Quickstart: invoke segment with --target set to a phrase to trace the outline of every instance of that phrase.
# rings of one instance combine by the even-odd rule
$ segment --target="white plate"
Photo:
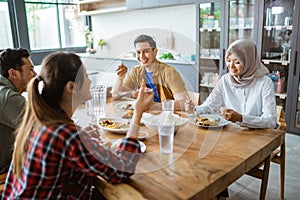
[[[103,130],[109,131],[114,133],[123,134],[127,133],[127,132],[129,128],[129,124],[128,125],[128,127],[124,128],[110,128],[103,126],[100,125],[100,121],[105,120],[111,120],[117,122],[118,124],[121,123],[129,123],[130,121],[128,120],[123,119],[109,118],[101,118],[98,123],[99,127]]]
[[[217,128],[222,127],[229,124],[231,122],[226,120],[221,116],[216,114],[202,114],[197,116],[198,120],[200,118],[207,118],[212,121],[220,120],[219,121],[217,125],[211,125],[207,126],[198,124],[197,125],[194,121],[195,117],[193,120],[193,122],[194,122],[196,126],[207,128]]]
[[[115,139],[111,140],[104,144],[104,145],[114,151],[119,145],[121,143],[122,139]],[[141,149],[141,151],[143,154],[146,150],[146,146],[143,142],[139,141],[138,141],[140,145]]]
[[[125,108],[127,107],[126,106],[129,104],[133,105],[131,106],[133,110],[134,104],[135,106],[135,101],[121,101],[123,102],[119,102],[115,104],[114,103],[114,107],[119,110],[129,110]]]

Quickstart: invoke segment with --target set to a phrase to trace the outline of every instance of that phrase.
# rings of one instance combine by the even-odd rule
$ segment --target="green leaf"
[[[101,39],[98,41],[98,45],[102,47],[103,46],[107,45],[107,41],[105,39]]]

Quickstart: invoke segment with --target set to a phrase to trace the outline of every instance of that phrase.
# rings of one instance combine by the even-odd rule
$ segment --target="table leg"
[[[260,200],[264,200],[266,195],[266,193],[268,182],[269,171],[270,165],[271,155],[269,155],[264,161],[264,167],[262,177],[261,189],[260,196]]]

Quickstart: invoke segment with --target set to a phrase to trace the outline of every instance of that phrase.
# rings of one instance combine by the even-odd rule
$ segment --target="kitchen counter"
[[[96,54],[78,53],[84,65],[88,71],[97,71],[101,73],[115,73],[116,67],[122,63],[127,66],[129,71],[133,67],[139,64],[135,57],[118,57],[114,58],[110,57],[102,57]],[[182,78],[185,83],[186,88],[188,91],[199,92],[199,71],[195,61],[173,60],[160,60],[160,61],[168,64],[176,69],[180,73]],[[112,82],[113,82],[115,78],[109,77],[104,78],[113,79]]]
[[[92,58],[102,60],[107,60],[126,61],[136,61],[136,58],[134,57],[118,57],[114,58],[110,57],[102,57],[96,54],[83,53],[79,53],[76,55],[78,55],[82,58]],[[173,60],[165,59],[157,59],[160,61],[165,63],[174,64],[190,65],[194,65],[197,63],[194,61],[190,61],[182,59]]]

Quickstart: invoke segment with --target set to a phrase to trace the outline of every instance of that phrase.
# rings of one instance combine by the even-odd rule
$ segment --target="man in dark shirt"
[[[14,132],[18,126],[22,119],[22,115],[25,104],[25,98],[21,94],[26,90],[28,82],[36,75],[33,64],[30,58],[30,54],[28,50],[21,48],[17,49],[6,49],[0,53],[0,148],[0,174],[7,172],[10,164],[12,155],[14,140],[15,139]]]

